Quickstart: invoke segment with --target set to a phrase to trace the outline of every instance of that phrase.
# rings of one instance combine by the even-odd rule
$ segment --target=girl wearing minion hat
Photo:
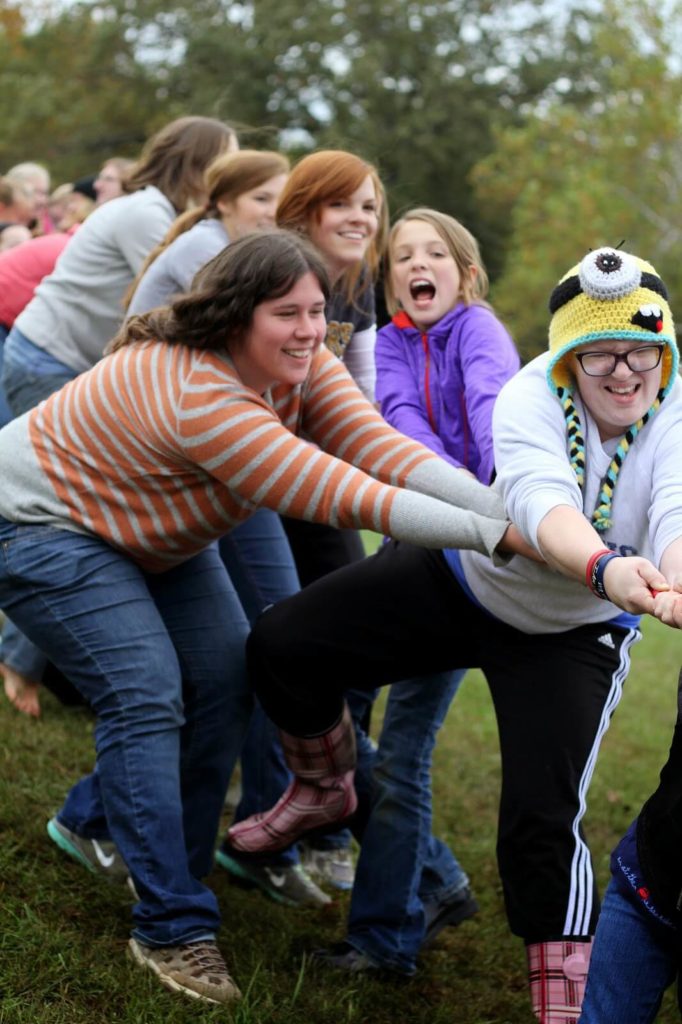
[[[256,691],[271,718],[292,736],[321,736],[340,718],[347,682],[360,689],[463,666],[479,666],[488,679],[498,716],[503,768],[498,856],[510,926],[527,943],[532,1006],[542,1024],[576,1024],[599,907],[590,856],[581,825],[598,748],[620,697],[630,662],[630,648],[639,638],[639,615],[657,610],[652,591],[665,591],[682,571],[682,395],[674,328],[664,285],[650,264],[615,249],[598,249],[569,271],[551,295],[550,351],[532,361],[501,389],[493,419],[498,490],[505,500],[508,515],[546,562],[516,556],[504,566],[473,552],[385,545],[377,555],[315,584],[263,614],[249,640],[250,669]],[[236,848],[265,851],[275,840],[268,811],[233,828],[230,835]]]
[[[590,254],[561,280],[551,296],[550,352],[547,379],[551,390],[558,396],[564,409],[570,443],[570,459],[581,489],[585,482],[585,451],[579,416],[573,399],[576,387],[596,426],[601,440],[606,443],[620,438],[600,487],[591,522],[600,533],[609,529],[614,491],[621,467],[637,435],[655,413],[672,387],[679,366],[675,335],[665,287],[651,265],[622,252],[602,249]]]

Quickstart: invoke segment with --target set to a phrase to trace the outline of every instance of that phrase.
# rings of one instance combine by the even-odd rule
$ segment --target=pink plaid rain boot
[[[582,941],[562,940],[531,944],[526,947],[527,953],[531,999],[533,1011],[541,1024],[577,1024],[584,995],[591,951],[591,940]]]
[[[287,847],[305,833],[337,823],[349,817],[356,810],[357,802],[353,781],[356,758],[355,732],[348,708],[344,706],[342,717],[330,731],[315,737],[298,737],[282,732],[280,736],[286,763],[294,775],[293,780],[275,806],[268,811],[256,814],[233,825],[228,831],[228,843],[237,850],[246,853],[273,852]]]

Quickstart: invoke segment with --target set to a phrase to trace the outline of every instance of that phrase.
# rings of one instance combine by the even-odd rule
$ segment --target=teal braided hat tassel
[[[579,416],[570,391],[563,387],[558,387],[557,395],[562,405],[567,426],[567,432],[569,444],[569,458],[580,488],[583,489],[585,480],[585,445]]]
[[[618,475],[629,450],[637,435],[658,410],[665,395],[665,389],[662,388],[648,411],[634,424],[629,428],[619,442],[613,458],[605,475],[602,480],[596,506],[592,515],[592,524],[597,531],[603,533],[611,527],[611,514],[613,495]]]

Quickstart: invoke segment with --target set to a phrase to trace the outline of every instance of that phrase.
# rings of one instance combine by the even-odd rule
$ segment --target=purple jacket
[[[490,483],[494,466],[492,431],[492,413],[495,400],[503,384],[518,371],[520,360],[510,335],[490,310],[482,306],[459,304],[423,335],[402,310],[378,333],[375,352],[377,375],[376,395],[383,416],[394,428],[425,445],[455,466],[468,468],[482,483]]]

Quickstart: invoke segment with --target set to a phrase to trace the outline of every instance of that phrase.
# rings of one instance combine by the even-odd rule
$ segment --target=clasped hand
[[[682,573],[674,577],[669,589],[655,594],[653,615],[663,623],[678,629],[682,628]]]
[[[635,556],[613,558],[606,566],[604,573],[604,584],[609,600],[624,610],[636,614],[651,614],[661,618],[657,611],[658,607],[663,607],[663,598],[667,607],[671,597],[670,587],[664,575],[647,559]],[[677,610],[678,622],[670,621],[666,623],[682,629],[682,606]],[[682,591],[682,577],[679,587]],[[677,596],[682,597],[682,592]]]

